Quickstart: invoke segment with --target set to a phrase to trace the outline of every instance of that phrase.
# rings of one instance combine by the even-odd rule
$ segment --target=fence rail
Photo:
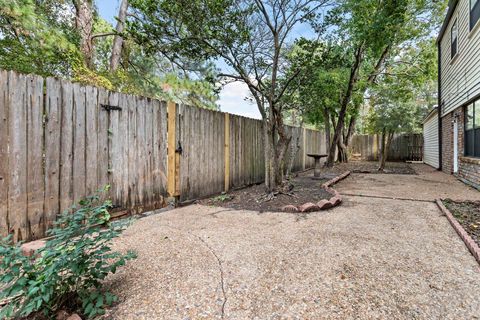
[[[116,210],[131,213],[138,213],[162,207],[168,194],[178,196],[181,201],[208,196],[227,189],[262,182],[264,178],[264,157],[261,121],[233,115],[114,92],[57,79],[0,71],[0,236],[12,233],[15,241],[42,238],[58,214],[79,200],[108,184],[112,185],[108,195]],[[291,127],[286,128],[295,137],[291,140],[298,143],[299,149],[294,162],[294,171],[313,167],[313,160],[305,156],[306,152],[326,152],[324,133],[317,131]]]

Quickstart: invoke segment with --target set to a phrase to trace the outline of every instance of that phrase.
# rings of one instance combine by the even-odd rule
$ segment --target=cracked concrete
[[[397,192],[364,183],[362,175],[355,175],[339,183],[335,188],[349,193],[363,193],[386,198],[346,196],[344,204],[331,210],[311,213],[299,220],[295,214],[276,212],[257,213],[252,211],[234,210],[196,205],[188,206],[138,220],[115,242],[114,249],[122,250],[132,249],[138,251],[138,259],[130,263],[116,274],[107,278],[106,284],[119,298],[119,303],[106,314],[107,319],[380,319],[475,319],[480,309],[480,271],[476,262],[435,204],[423,201],[409,201],[386,199],[393,196],[429,200],[436,192],[464,197],[480,196],[464,186],[456,184],[449,176],[433,172],[427,172],[406,180],[405,176],[374,175]],[[437,184],[444,180],[448,187],[432,190],[432,183]]]

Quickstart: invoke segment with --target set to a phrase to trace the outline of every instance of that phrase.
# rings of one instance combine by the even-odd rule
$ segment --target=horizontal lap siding
[[[439,168],[439,151],[438,146],[439,148],[438,129],[438,119],[437,114],[435,114],[427,120],[424,124],[423,128],[424,144],[424,162],[435,168]]]
[[[469,0],[460,0],[458,4],[440,43],[441,47],[441,70],[442,116],[452,111],[465,103],[474,97],[480,94],[480,28],[471,33],[469,25]],[[459,34],[458,43],[458,56],[453,62],[451,59],[451,42],[450,31],[455,19],[458,19]]]

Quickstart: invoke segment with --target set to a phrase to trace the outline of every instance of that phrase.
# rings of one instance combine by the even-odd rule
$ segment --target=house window
[[[457,20],[455,20],[451,28],[451,58],[452,58],[457,54],[458,40],[458,27]]]
[[[480,157],[480,99],[468,105],[465,109],[465,156]]]
[[[470,31],[472,30],[480,18],[480,0],[470,0]]]

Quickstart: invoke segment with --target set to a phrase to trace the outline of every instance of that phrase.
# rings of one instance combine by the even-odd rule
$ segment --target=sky
[[[223,87],[220,93],[218,103],[220,106],[221,111],[239,115],[251,118],[260,119],[261,116],[256,105],[246,100],[249,94],[249,89],[243,82],[232,82]],[[115,26],[115,16],[117,16],[119,7],[120,0],[97,0],[96,3],[100,16]],[[292,31],[292,38],[303,36],[307,37],[312,36],[313,32],[307,25],[301,25]]]

